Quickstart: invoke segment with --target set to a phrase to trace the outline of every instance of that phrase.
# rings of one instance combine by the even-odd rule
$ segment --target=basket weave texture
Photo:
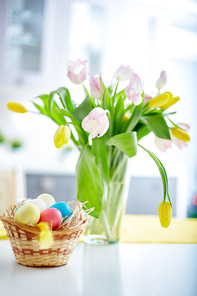
[[[83,204],[79,202],[71,202],[67,204],[71,206],[72,211],[72,215],[65,221],[60,225],[58,229],[52,231],[54,242],[52,246],[48,249],[40,249],[40,245],[38,239],[40,232],[39,228],[35,226],[31,226],[22,224],[14,220],[14,215],[17,205],[10,205],[9,209],[6,210],[7,214],[0,217],[10,242],[16,261],[20,264],[27,266],[59,266],[67,264],[77,242],[80,235],[87,224],[86,215],[88,211],[84,211],[82,208]]]

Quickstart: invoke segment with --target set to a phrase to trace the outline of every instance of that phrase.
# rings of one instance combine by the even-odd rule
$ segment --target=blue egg
[[[71,215],[72,214],[70,206],[67,203],[63,202],[58,202],[54,204],[49,208],[54,208],[58,209],[61,213],[63,218],[66,218],[64,217],[69,216],[67,217],[68,219]]]

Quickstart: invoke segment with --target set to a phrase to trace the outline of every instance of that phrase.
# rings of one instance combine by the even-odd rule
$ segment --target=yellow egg
[[[38,207],[36,205],[32,204],[24,204],[16,211],[15,216],[15,221],[19,222],[23,224],[37,224],[40,218],[40,211]]]
[[[48,208],[52,206],[52,205],[56,203],[55,199],[50,194],[44,193],[40,195],[36,198],[39,199],[43,200],[46,204]]]

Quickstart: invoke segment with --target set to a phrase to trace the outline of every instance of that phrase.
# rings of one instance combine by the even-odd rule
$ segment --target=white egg
[[[32,199],[25,201],[24,204],[33,204],[37,205],[40,211],[41,212],[45,210],[46,208],[47,210],[47,204],[43,201],[45,200],[39,199]]]
[[[48,208],[54,204],[55,203],[56,203],[55,199],[49,194],[45,193],[40,195],[36,198],[42,200],[43,200],[46,204]]]

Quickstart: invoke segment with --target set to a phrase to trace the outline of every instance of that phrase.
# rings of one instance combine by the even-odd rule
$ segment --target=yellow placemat
[[[4,230],[3,225],[1,221],[0,222],[0,239],[8,239],[8,237],[7,237],[5,229]]]
[[[142,215],[125,215],[123,218],[119,242],[122,243],[197,243],[197,219],[191,218],[183,219],[185,220],[180,220],[176,218],[172,218],[170,226],[166,229],[161,227],[158,216]],[[83,236],[81,236],[79,241],[83,241]]]
[[[170,225],[167,229],[161,227],[158,216],[142,215],[125,215],[123,218],[120,237],[120,243],[197,243],[197,219],[192,218],[188,218],[184,220],[173,218]],[[0,239],[7,239],[7,235],[0,220]],[[78,241],[83,241],[83,237],[82,235]]]

